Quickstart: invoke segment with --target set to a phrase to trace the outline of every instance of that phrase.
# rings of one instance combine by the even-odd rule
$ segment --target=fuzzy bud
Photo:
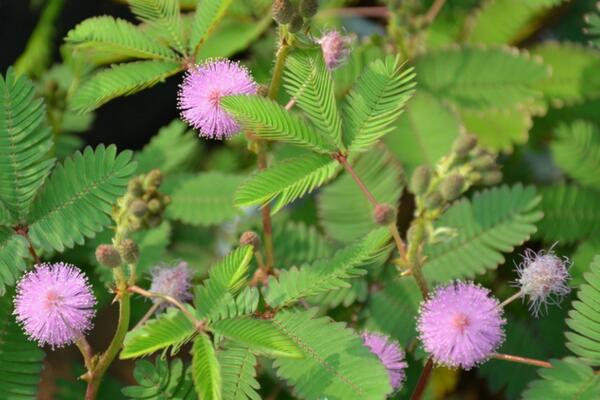
[[[278,24],[283,25],[287,24],[291,22],[295,15],[295,10],[293,6],[289,0],[274,0],[272,7],[272,17]]]
[[[439,191],[435,191],[428,194],[425,199],[425,207],[428,209],[434,209],[438,208],[443,204],[444,200],[442,196]]]
[[[318,0],[300,0],[299,7],[299,11],[300,15],[306,18],[308,18],[312,17],[317,13],[318,7]]]
[[[161,202],[157,199],[151,199],[148,203],[148,209],[151,213],[156,214],[160,212],[162,208]]]
[[[477,142],[477,136],[468,134],[466,135],[462,135],[458,137],[455,141],[453,145],[453,150],[455,154],[459,157],[463,157],[467,156],[470,151],[476,146]]]
[[[137,199],[133,201],[129,207],[129,209],[132,215],[139,218],[143,218],[146,214],[148,210],[148,208],[147,203],[140,199]]]
[[[495,166],[495,160],[493,156],[489,154],[484,154],[472,161],[472,165],[475,169],[480,170],[484,170],[489,169]]]
[[[107,244],[102,244],[97,247],[95,253],[96,259],[100,264],[110,268],[116,268],[122,264],[122,260],[120,254],[114,246]]]
[[[137,178],[132,178],[128,183],[128,192],[135,197],[141,197],[143,194],[143,188],[141,183],[139,179]]]
[[[156,187],[160,186],[163,177],[161,171],[157,169],[154,169],[147,174],[145,178],[145,186],[147,189],[151,187],[157,188]]]
[[[336,31],[330,31],[321,37],[317,42],[320,44],[324,60],[326,65],[329,70],[334,70],[344,63],[349,53],[349,47],[352,40],[348,37],[343,35]]]
[[[449,176],[441,182],[440,186],[440,190],[442,195],[444,199],[448,201],[452,201],[458,198],[462,193],[464,189],[465,181],[464,177],[459,174],[454,174]]]
[[[502,172],[498,170],[494,170],[492,171],[487,171],[482,174],[481,179],[481,183],[484,185],[494,185],[499,184],[502,180]]]
[[[135,264],[139,259],[139,248],[136,242],[131,239],[124,239],[118,247],[119,252],[125,262],[129,264]]]
[[[304,24],[304,20],[302,16],[298,15],[295,15],[289,25],[289,30],[291,33],[295,33],[301,30]]]
[[[260,238],[258,234],[252,231],[245,231],[241,236],[239,242],[241,246],[250,245],[251,245],[256,249],[258,249],[261,243]]]
[[[388,204],[377,204],[374,209],[373,213],[373,217],[376,223],[380,225],[384,225],[384,226],[392,224],[396,221],[396,209]]]
[[[416,168],[413,173],[411,178],[410,187],[411,192],[416,195],[421,195],[425,194],[429,186],[431,178],[431,171],[429,167],[425,165],[421,165]]]

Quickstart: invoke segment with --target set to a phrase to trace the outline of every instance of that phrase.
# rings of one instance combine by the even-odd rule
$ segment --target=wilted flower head
[[[323,35],[317,42],[320,44],[324,60],[326,65],[329,70],[337,69],[346,59],[349,53],[349,49],[351,42],[351,38],[347,36],[344,36],[337,31],[333,30]]]
[[[516,267],[519,277],[516,283],[524,296],[529,296],[530,303],[530,307],[534,315],[538,315],[542,304],[558,304],[562,299],[566,295],[571,291],[567,283],[570,277],[568,270],[571,264],[568,258],[560,258],[555,255],[552,250],[545,252],[543,250],[536,254],[532,249],[527,249],[524,254],[522,263]]]
[[[154,271],[150,291],[170,296],[181,302],[186,302],[192,298],[191,287],[192,272],[186,262],[180,262],[176,267],[157,267]],[[152,300],[156,302],[160,301],[159,297]],[[163,303],[164,307],[169,305],[167,303]]]
[[[499,347],[504,338],[503,326],[506,322],[502,317],[502,311],[497,300],[490,296],[490,291],[470,282],[456,282],[440,288],[421,306],[418,322],[418,330],[425,349],[430,354],[436,362],[451,367],[460,367],[467,370],[484,361]]]
[[[366,332],[362,334],[363,343],[371,352],[377,356],[386,369],[389,375],[392,388],[396,390],[400,387],[405,378],[405,370],[408,365],[405,361],[405,356],[404,351],[400,348],[399,344],[391,340],[386,336],[381,334]]]
[[[96,302],[86,276],[77,268],[71,265],[62,263],[38,264],[34,270],[24,275],[19,282],[16,289],[17,293],[14,300],[16,319],[23,327],[27,335],[38,342],[40,346],[48,344],[54,348],[69,344],[87,332],[92,326],[92,319],[95,315],[94,306]]]
[[[237,63],[224,59],[209,61],[203,64],[192,67],[188,72],[180,86],[179,96],[179,106],[183,120],[200,131],[200,136],[217,139],[229,138],[241,129],[234,120],[220,105],[220,100],[223,96],[245,94],[256,94],[257,86],[247,69]]]

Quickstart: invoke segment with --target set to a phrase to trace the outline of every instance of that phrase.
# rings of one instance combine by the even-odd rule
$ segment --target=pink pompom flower
[[[63,263],[37,264],[34,270],[24,275],[18,283],[14,300],[16,318],[30,338],[37,341],[40,346],[47,344],[53,348],[68,345],[88,332],[92,326],[92,320],[95,314],[94,308],[96,301],[86,276],[75,266]]]
[[[199,131],[200,136],[208,138],[219,139],[228,138],[239,132],[240,128],[234,120],[220,105],[220,100],[223,96],[246,94],[256,94],[257,86],[247,69],[236,62],[224,59],[209,61],[191,68],[186,75],[180,89],[178,96],[182,119]]]
[[[343,64],[348,56],[350,50],[351,38],[347,36],[341,35],[338,31],[332,30],[323,35],[317,42],[321,47],[324,60],[326,65],[329,70],[334,70]]]
[[[186,262],[180,262],[176,267],[158,267],[154,270],[151,284],[150,291],[170,296],[181,302],[185,302],[192,299],[191,288],[191,282],[193,274],[191,270]],[[153,298],[154,303],[161,301],[161,309],[170,306],[170,303],[165,303],[159,298]]]
[[[546,308],[548,304],[559,304],[565,296],[569,294],[571,289],[567,284],[570,277],[569,270],[571,263],[568,258],[560,258],[553,253],[552,249],[547,252],[543,250],[537,253],[530,249],[526,249],[523,260],[517,267],[519,277],[516,284],[520,289],[522,295],[529,297],[531,311],[537,317],[543,304]]]
[[[471,282],[457,282],[438,288],[421,307],[418,319],[418,330],[425,349],[437,363],[450,367],[459,367],[467,370],[485,361],[503,342],[505,321],[502,316],[503,311],[496,299],[490,296],[490,291]]]
[[[364,344],[372,353],[376,355],[387,370],[393,390],[399,389],[405,378],[405,370],[408,366],[405,360],[405,354],[397,342],[391,340],[391,339],[384,335],[377,333],[364,332],[361,336]]]

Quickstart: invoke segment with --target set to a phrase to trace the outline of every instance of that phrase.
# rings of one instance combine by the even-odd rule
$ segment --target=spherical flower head
[[[397,342],[393,341],[383,334],[366,332],[361,335],[364,345],[369,348],[370,351],[377,356],[386,369],[389,375],[391,385],[394,391],[395,390],[399,389],[405,378],[405,370],[408,366],[405,360],[405,354]]]
[[[497,300],[490,296],[490,291],[470,282],[456,282],[440,288],[422,304],[418,319],[418,330],[425,349],[437,363],[454,368],[459,367],[467,370],[485,361],[501,344],[504,338],[504,327],[505,321],[502,316],[502,311]]]
[[[545,252],[543,250],[537,253],[527,248],[521,264],[517,266],[517,270],[519,277],[516,284],[520,289],[522,294],[529,297],[530,303],[530,308],[535,316],[538,316],[542,305],[557,304],[571,291],[567,283],[570,277],[569,270],[571,263],[568,258],[560,258],[554,254],[552,250]]]
[[[180,262],[176,267],[157,267],[154,271],[150,291],[170,296],[181,302],[189,301],[192,297],[191,290],[191,281],[193,273],[186,262]],[[159,298],[152,298],[155,303],[162,300]],[[162,302],[162,308],[166,307],[170,304]]]
[[[37,341],[41,347],[47,344],[53,348],[68,345],[89,331],[92,326],[92,320],[95,314],[94,307],[96,303],[92,290],[85,275],[75,266],[63,263],[37,264],[34,270],[24,275],[18,283],[14,300],[16,318],[30,338]]]
[[[220,101],[222,97],[231,95],[256,94],[257,90],[257,85],[252,78],[248,70],[237,63],[224,59],[209,61],[201,65],[196,65],[189,70],[181,85],[178,96],[182,119],[199,131],[200,136],[208,138],[219,139],[228,138],[239,132],[240,128],[234,120],[221,106]]]
[[[329,70],[333,70],[341,66],[348,56],[350,50],[351,38],[347,36],[344,36],[337,31],[333,30],[323,35],[317,42],[321,47],[324,60],[326,65]]]

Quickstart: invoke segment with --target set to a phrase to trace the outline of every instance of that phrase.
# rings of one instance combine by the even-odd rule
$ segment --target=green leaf
[[[315,318],[316,308],[306,311],[286,310],[278,312],[273,321],[281,331],[295,341],[305,354],[305,359],[277,358],[274,365],[277,369],[277,374],[294,386],[294,391],[297,397],[307,399],[351,400],[378,399],[383,400],[391,391],[388,373],[378,359],[363,345],[360,337],[341,323],[335,323],[328,317]]]
[[[34,400],[38,398],[38,386],[40,381],[45,353],[23,335],[22,328],[15,323],[12,314],[11,296],[0,297],[0,318],[2,325],[0,332],[0,398],[8,400]]]
[[[136,167],[131,161],[132,155],[131,151],[125,151],[117,155],[117,149],[113,144],[107,148],[100,144],[95,151],[88,146],[83,153],[78,152],[66,160],[54,170],[43,190],[34,200],[29,218],[29,236],[35,245],[47,250],[63,251],[65,247],[69,248],[84,242],[84,238],[92,237],[111,222],[110,216],[115,200],[125,192],[126,186]]]
[[[160,314],[154,319],[150,319],[143,325],[127,333],[123,344],[123,348],[120,354],[120,359],[127,359],[146,356],[162,349],[166,351],[170,348],[170,354],[173,355],[177,353],[181,347],[189,341],[196,331],[196,327],[182,311],[173,307],[169,307],[164,313]]]
[[[600,224],[600,211],[598,204],[600,193],[593,190],[572,185],[563,185],[548,186],[541,189],[542,201],[540,205],[544,217],[538,224],[540,236],[548,243],[559,241],[568,244],[589,237]]]
[[[303,157],[293,158],[271,166],[267,169],[250,178],[241,185],[236,193],[234,203],[239,206],[263,205],[274,200],[272,211],[273,214],[288,204],[321,186],[329,179],[333,177],[339,169],[339,163],[328,156],[311,154]]]
[[[205,226],[219,224],[234,219],[241,211],[234,206],[234,193],[243,180],[243,177],[238,175],[224,174],[220,172],[204,172],[182,180],[173,191],[169,192],[173,201],[166,210],[166,216],[190,225]]]
[[[452,279],[471,278],[505,262],[503,254],[512,252],[515,247],[525,242],[536,230],[535,223],[542,218],[542,213],[537,208],[541,199],[533,187],[524,187],[519,184],[511,187],[505,185],[476,193],[472,200],[464,199],[455,203],[444,214],[435,226],[456,229],[456,236],[446,242],[427,246],[425,251],[427,258],[423,271],[426,277],[432,282],[445,282]]]
[[[387,228],[380,228],[371,232],[363,239],[337,252],[332,259],[318,260],[312,265],[305,265],[299,269],[295,267],[288,270],[282,270],[277,278],[270,277],[268,287],[265,294],[265,300],[272,307],[282,307],[291,305],[306,297],[349,286],[347,280],[366,273],[362,266],[386,251],[390,237]]]
[[[132,12],[143,22],[150,26],[155,40],[160,41],[164,41],[183,55],[187,55],[184,34],[184,30],[180,12],[178,0],[128,0]]]
[[[122,389],[123,395],[130,399],[180,400],[196,400],[197,396],[194,390],[191,374],[189,369],[185,369],[183,362],[179,359],[175,359],[170,363],[161,357],[156,357],[155,361],[155,365],[146,360],[140,360],[136,362],[133,374],[138,384],[137,386],[128,386]]]
[[[552,368],[541,368],[538,372],[541,378],[531,383],[528,388],[523,394],[523,400],[567,399],[574,400],[594,400],[600,398],[600,375],[596,375],[592,369],[574,358],[568,357],[562,360],[552,360]]]
[[[278,330],[276,325],[272,321],[264,320],[248,317],[238,317],[240,318],[225,319],[215,322],[212,326],[215,332],[230,339],[248,346],[254,351],[277,357],[285,357],[302,358],[303,354],[295,343],[289,337]]]
[[[198,3],[190,35],[188,48],[189,47],[190,53],[197,54],[199,49],[203,46],[207,39],[215,29],[225,15],[226,11],[233,0],[204,0]]]
[[[195,387],[200,399],[205,400],[222,400],[221,392],[222,384],[222,380],[220,366],[212,343],[208,336],[204,333],[200,333],[195,340],[191,351],[192,357],[192,374]]]
[[[600,189],[600,129],[596,126],[590,123],[580,120],[568,125],[562,125],[557,129],[556,136],[556,140],[552,143],[551,147],[554,158],[557,164],[570,176],[577,180],[583,185],[593,188]]]
[[[460,120],[455,112],[434,97],[418,91],[408,103],[404,112],[399,118],[394,130],[385,137],[385,143],[390,150],[401,162],[409,176],[418,165],[426,164],[433,167],[437,161],[449,152],[455,139],[464,129]]]
[[[373,217],[373,207],[349,174],[343,173],[339,178],[320,191],[317,197],[317,203],[320,223],[327,235],[335,240],[346,243],[351,242],[362,237],[378,226]],[[402,177],[402,168],[385,149],[376,147],[358,158],[353,167],[369,190],[378,201],[389,204],[394,208],[398,203],[403,190]]]
[[[208,279],[204,281],[203,285],[196,288],[195,295],[195,304],[198,311],[198,317],[202,318],[206,317],[210,318],[223,307],[223,303],[229,299],[231,295],[235,295],[246,283],[249,264],[253,256],[253,250],[252,246],[245,246],[237,249],[230,253],[210,270]]]
[[[113,99],[120,96],[127,96],[138,92],[165,80],[169,76],[173,75],[182,70],[182,66],[177,63],[165,61],[139,61],[114,65],[97,73],[93,76],[78,89],[71,101],[72,106],[77,110],[81,112],[85,112],[93,110]]]
[[[565,333],[567,340],[566,346],[578,356],[586,364],[596,367],[600,366],[600,327],[598,323],[600,319],[600,256],[596,256],[590,266],[589,271],[584,276],[586,283],[580,285],[577,295],[577,300],[572,302],[569,317],[566,322],[571,331]]]
[[[29,244],[23,236],[17,234],[10,228],[0,226],[0,296],[4,295],[6,290],[5,286],[12,286],[25,270],[27,266],[24,259],[29,256],[28,249]]]
[[[273,228],[273,243],[275,258],[280,269],[286,269],[292,266],[301,264],[328,257],[331,253],[329,245],[325,239],[317,229],[313,226],[308,226],[301,222],[288,221],[284,224],[276,224]]]
[[[284,141],[308,148],[321,153],[330,153],[336,150],[328,136],[322,136],[314,130],[297,116],[287,111],[277,103],[264,97],[253,95],[239,95],[237,96],[229,96],[222,98],[221,103],[224,109],[231,114],[241,126],[243,130],[253,133],[264,139]]]
[[[331,73],[325,64],[320,53],[316,56],[306,53],[293,53],[287,58],[285,80],[285,87],[290,97],[295,98],[298,105],[322,135],[331,137],[338,148],[345,149],[342,139],[342,123],[335,98],[334,88]]]
[[[65,40],[76,52],[82,52],[93,59],[96,53],[100,56],[99,60],[110,62],[131,58],[152,59],[159,59],[171,61],[177,61],[177,55],[167,47],[149,37],[132,24],[122,19],[105,16],[87,18],[67,33]]]
[[[413,93],[415,84],[414,79],[415,75],[412,68],[402,70],[403,66],[399,57],[388,56],[385,60],[377,60],[371,63],[368,67],[360,76],[347,97],[343,107],[344,115],[344,140],[351,153],[365,151],[382,137],[393,130],[392,124],[395,122]]]
[[[420,90],[424,90],[441,100],[448,101],[458,106],[471,109],[500,108],[521,105],[527,105],[540,97],[541,93],[534,85],[541,83],[548,75],[548,68],[542,64],[539,60],[535,60],[515,49],[468,47],[450,48],[432,51],[417,58],[415,64]]]
[[[583,31],[591,37],[590,43],[596,46],[600,46],[600,12],[596,11],[585,15],[584,18],[587,25]]]
[[[261,398],[257,391],[261,387],[255,378],[257,359],[247,347],[235,344],[228,344],[227,348],[218,352],[217,357],[221,367],[223,400],[260,400]]]
[[[51,132],[45,121],[46,116],[42,99],[35,99],[35,89],[30,80],[17,76],[11,67],[7,72],[5,79],[0,74],[0,150],[0,199],[5,209],[11,212],[10,223],[22,223],[28,214],[31,203],[38,190],[42,186],[54,163],[54,158],[47,156],[52,144]]]

